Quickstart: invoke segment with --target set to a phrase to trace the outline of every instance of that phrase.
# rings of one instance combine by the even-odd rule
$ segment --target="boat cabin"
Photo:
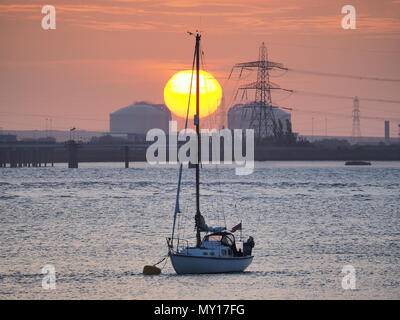
[[[235,238],[233,234],[228,232],[219,232],[215,233],[209,234],[203,237],[202,245],[203,244],[214,243],[218,243],[226,246],[230,246],[235,245]]]
[[[233,234],[228,232],[217,232],[219,233],[214,233],[204,236],[202,243],[201,248],[204,249],[218,250],[219,256],[225,256],[229,257],[241,255],[241,251],[238,251],[236,247],[235,238]]]

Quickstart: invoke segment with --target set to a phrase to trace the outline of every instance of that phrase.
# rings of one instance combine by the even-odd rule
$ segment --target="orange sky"
[[[43,1],[2,0],[0,4],[0,30],[1,36],[0,65],[0,126],[4,129],[46,129],[45,118],[52,118],[52,128],[64,130],[72,126],[89,130],[108,130],[108,114],[139,99],[162,104],[164,85],[176,71],[191,68],[194,41],[185,31],[202,30],[206,70],[216,76],[225,91],[226,102],[230,103],[235,80],[226,80],[233,63],[256,60],[260,43],[264,40],[268,47],[270,59],[291,68],[400,79],[400,0],[354,0],[350,1],[294,0],[121,0],[105,1],[49,0],[46,4],[55,5],[57,12],[57,30],[44,31],[41,27]],[[290,96],[273,93],[273,100],[279,105],[296,109],[293,115],[294,130],[304,134],[311,134],[311,124],[314,117],[314,134],[325,134],[325,117],[327,121],[328,135],[350,135],[352,101],[294,94]],[[286,88],[341,95],[400,100],[400,82],[383,82],[322,77],[289,72],[271,80]],[[400,119],[400,105],[361,101],[360,106],[363,116],[392,119],[392,135],[398,135],[397,125]],[[357,30],[345,30],[341,28],[341,7],[346,4],[353,4],[357,11]],[[371,120],[361,119],[362,135],[379,136],[383,135],[383,120]],[[331,114],[339,113],[350,117],[338,117]],[[312,115],[309,110],[320,112]]]

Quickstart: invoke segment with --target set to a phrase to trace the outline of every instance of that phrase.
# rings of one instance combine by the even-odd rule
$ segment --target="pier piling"
[[[128,146],[124,146],[124,154],[125,164],[125,168],[129,168],[129,148]]]
[[[73,140],[69,140],[66,144],[68,152],[68,168],[78,168],[78,147],[77,143]]]

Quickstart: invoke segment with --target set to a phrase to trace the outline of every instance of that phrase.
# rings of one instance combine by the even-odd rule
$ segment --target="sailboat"
[[[173,267],[177,274],[227,273],[230,272],[242,272],[251,264],[253,259],[252,250],[254,246],[254,239],[250,236],[247,241],[242,243],[243,247],[238,249],[235,237],[233,233],[237,230],[242,229],[241,223],[229,230],[224,227],[216,227],[208,226],[200,210],[200,171],[201,167],[200,162],[200,115],[200,46],[201,36],[198,31],[196,34],[188,33],[195,36],[196,41],[192,73],[196,64],[196,112],[194,118],[194,124],[196,129],[197,143],[197,163],[190,165],[196,169],[196,207],[195,220],[196,242],[196,246],[190,246],[189,241],[175,237],[175,233],[177,216],[180,212],[179,205],[179,200],[183,165],[180,163],[175,209],[172,230],[172,236],[167,238],[168,252]]]

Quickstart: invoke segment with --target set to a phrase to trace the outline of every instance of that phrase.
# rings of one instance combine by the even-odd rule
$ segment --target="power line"
[[[352,100],[355,98],[352,96],[340,95],[324,93],[315,92],[309,91],[297,90],[293,90],[293,93],[295,93],[303,95],[315,96],[331,98],[340,99],[344,99],[348,100],[348,99]],[[365,101],[376,102],[387,103],[400,104],[400,100],[392,100],[377,98],[360,98],[359,96],[359,100]]]
[[[303,110],[295,108],[285,107],[281,107],[281,109],[284,109],[289,110],[294,112],[305,113],[317,114],[324,115],[330,115],[336,117],[348,118],[349,119],[353,117],[352,115],[351,115],[336,113],[313,110]],[[362,116],[360,115],[359,119],[376,120],[382,121],[384,120],[388,120],[396,122],[400,122],[400,118],[380,117]]]
[[[375,81],[394,82],[400,82],[400,79],[384,78],[379,77],[363,76],[346,74],[336,73],[322,72],[306,70],[289,68],[288,71],[292,71],[292,72],[308,74],[318,76],[336,77],[341,78],[345,78],[357,80],[368,80]]]
[[[5,120],[0,120],[0,123],[10,124],[14,125],[31,126],[32,126],[32,123],[31,123],[17,122]],[[52,127],[51,131],[60,130],[64,131],[69,129],[66,127]]]
[[[381,50],[367,49],[363,49],[344,47],[328,47],[326,46],[308,45],[292,43],[286,43],[270,41],[269,44],[271,44],[279,46],[285,46],[301,48],[312,49],[319,49],[328,50],[339,51],[343,51],[347,54],[346,55],[350,52],[354,52],[358,54],[362,53],[387,54],[393,54],[397,55],[400,54],[400,50]]]
[[[106,122],[108,121],[103,119],[85,118],[74,117],[62,116],[57,116],[41,114],[29,114],[25,113],[21,114],[21,113],[10,112],[6,112],[0,111],[0,114],[4,114],[22,116],[36,117],[49,118],[55,118],[71,120],[91,121],[97,121]]]

